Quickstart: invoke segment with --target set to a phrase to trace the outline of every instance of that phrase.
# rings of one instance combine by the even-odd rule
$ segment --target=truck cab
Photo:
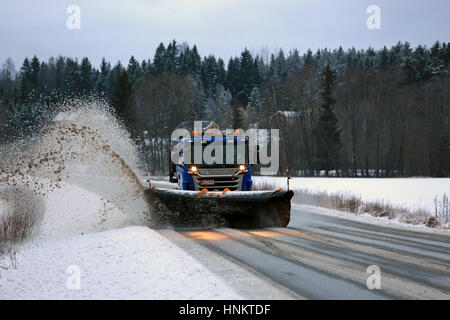
[[[180,189],[185,190],[200,191],[206,189],[209,191],[222,191],[226,189],[233,191],[252,191],[252,168],[249,162],[249,146],[248,137],[236,137],[238,136],[217,138],[213,137],[209,138],[195,136],[190,138],[176,141],[171,141],[171,152],[177,146],[182,147],[186,150],[190,149],[190,161],[187,161],[186,155],[181,152],[179,163],[171,163],[170,168],[170,181],[177,182]],[[219,143],[223,158],[220,162],[212,153],[216,160],[214,163],[207,163],[203,156],[200,162],[195,160],[193,147],[201,145],[202,150],[202,156],[205,148],[213,142]]]

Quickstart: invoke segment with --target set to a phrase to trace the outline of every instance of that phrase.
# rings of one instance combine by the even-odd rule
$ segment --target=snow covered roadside
[[[333,209],[303,204],[292,204],[293,209],[303,210],[314,213],[319,214],[341,218],[363,223],[374,225],[381,225],[389,227],[411,231],[415,231],[427,233],[438,234],[450,235],[450,229],[442,229],[430,228],[423,225],[406,224],[396,219],[390,219],[386,217],[375,217],[369,214],[365,214],[357,215],[349,212],[345,212]]]
[[[356,196],[360,196],[362,201],[386,201],[397,206],[406,206],[412,210],[421,208],[433,212],[433,201],[435,196],[441,199],[444,193],[450,194],[450,178],[327,178],[323,177],[313,178],[294,177],[290,181],[290,185],[291,189],[304,189],[313,192],[320,192],[324,191],[330,194],[337,193],[348,193]],[[286,177],[253,176],[255,187],[264,183],[280,187],[286,188]]]
[[[146,227],[127,227],[121,229],[32,244],[27,246],[17,253],[17,269],[1,270],[0,275],[0,299],[240,299],[240,296],[183,250],[156,232]],[[77,274],[79,270],[79,289],[77,289]]]
[[[432,228],[450,229],[448,215],[448,196],[450,189],[450,178],[414,178],[396,179],[374,178],[307,178],[297,177],[290,181],[291,190],[297,191],[293,201],[302,204],[334,209],[338,209],[342,216],[346,213],[362,216],[374,216],[375,220],[386,219],[396,224],[415,225]],[[278,177],[254,177],[254,188],[259,189],[273,189],[286,186],[286,178]]]
[[[0,258],[0,299],[241,299],[240,295],[236,293],[220,279],[173,242],[143,225],[136,217],[127,215],[109,201],[95,193],[63,182],[60,189],[47,190],[44,198],[46,207],[39,234],[33,241],[17,248],[14,264],[8,255]]]
[[[138,222],[125,214],[109,201],[94,193],[73,185],[62,183],[62,187],[48,193],[45,198],[46,208],[38,238],[40,240],[56,239],[83,234],[103,231],[134,225]]]

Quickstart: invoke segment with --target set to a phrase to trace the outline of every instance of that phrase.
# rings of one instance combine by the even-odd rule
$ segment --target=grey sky
[[[422,44],[429,45],[436,41],[450,41],[450,0],[237,0],[61,0],[2,0],[0,4],[0,61],[11,56],[19,67],[24,57],[36,55],[42,59],[60,55],[78,57],[88,56],[96,66],[103,56],[114,63],[118,60],[126,63],[132,54],[140,60],[152,58],[157,45],[161,42],[167,43],[175,38],[178,42],[187,41],[190,45],[197,44],[201,55],[214,54],[227,60],[230,56],[238,55],[245,46],[254,52],[271,51],[281,48],[288,50],[296,48],[303,52],[309,48],[314,49],[327,47],[335,49],[341,45],[344,49],[352,47],[360,48],[390,46],[399,41],[408,41],[413,45]],[[381,7],[381,30],[369,30],[366,26],[366,9],[371,3]],[[69,30],[66,26],[67,15],[66,10],[73,3],[81,8],[81,30]]]

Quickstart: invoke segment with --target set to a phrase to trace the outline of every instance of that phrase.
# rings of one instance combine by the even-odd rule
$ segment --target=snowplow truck
[[[157,205],[158,219],[158,226],[180,229],[204,229],[220,227],[245,228],[284,227],[288,225],[290,218],[291,200],[293,196],[292,191],[282,189],[265,191],[252,191],[253,186],[252,177],[252,166],[249,162],[249,138],[240,136],[224,137],[219,138],[198,136],[193,132],[191,137],[178,140],[171,140],[170,151],[179,153],[178,163],[170,161],[169,168],[169,181],[178,184],[178,189],[162,189],[151,187],[146,190],[146,195],[152,203]],[[202,153],[213,142],[221,146],[222,161],[218,161],[213,150],[214,162],[205,161],[204,157],[196,161],[194,148],[201,146]]]

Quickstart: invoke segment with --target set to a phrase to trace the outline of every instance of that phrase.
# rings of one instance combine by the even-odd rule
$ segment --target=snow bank
[[[315,192],[325,191],[328,193],[348,193],[360,196],[363,201],[387,201],[393,205],[404,206],[410,209],[424,209],[430,212],[434,211],[433,202],[436,195],[441,200],[444,193],[450,196],[450,178],[303,178],[297,177],[290,180],[291,189],[304,189]],[[278,187],[286,187],[286,178],[282,177],[253,177],[254,181],[255,187],[268,184]]]
[[[35,219],[39,220],[34,225],[33,238],[29,240],[44,240],[55,239],[94,232],[99,232],[131,225],[144,225],[141,219],[135,219],[134,215],[125,214],[124,211],[117,207],[116,203],[104,196],[102,192],[97,193],[78,186],[63,182],[59,182],[57,187],[51,187],[51,181],[43,178],[29,177],[40,184],[38,187],[24,183],[17,184],[16,187],[11,189],[14,192],[17,188],[17,196],[20,201],[24,201],[23,206],[30,209],[28,214],[39,213]],[[2,198],[6,189],[0,188],[0,216],[12,212],[12,203],[5,202]],[[22,195],[21,190],[29,193],[36,199],[21,199]],[[39,203],[43,203],[43,208],[33,208]]]
[[[400,221],[398,218],[390,219],[386,217],[376,217],[371,215],[367,213],[356,215],[352,213],[342,211],[334,209],[327,208],[304,204],[298,204],[294,203],[292,206],[293,209],[297,209],[324,215],[331,216],[368,224],[379,226],[381,225],[398,229],[412,231],[416,231],[424,233],[441,234],[448,235],[450,231],[449,229],[430,228],[422,224],[408,224]]]
[[[84,235],[30,245],[17,253],[17,269],[2,270],[0,281],[0,299],[240,299],[241,297],[184,251],[156,232],[145,227],[128,227],[122,229]]]
[[[38,239],[43,240],[60,238],[94,232],[98,232],[122,227],[132,225],[134,222],[111,202],[95,193],[70,184],[62,183],[60,188],[50,192],[45,196],[46,211],[44,215],[41,228]]]

